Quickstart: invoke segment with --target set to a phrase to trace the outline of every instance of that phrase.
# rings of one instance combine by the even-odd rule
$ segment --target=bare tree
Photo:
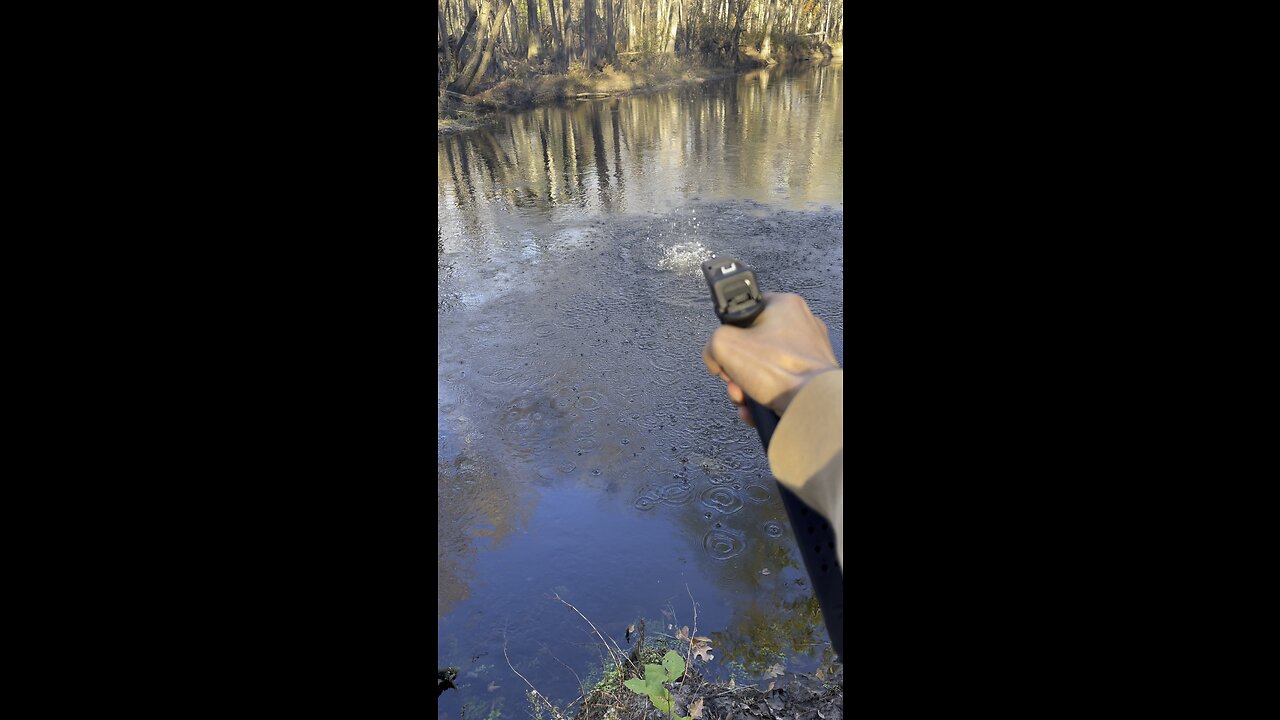
[[[499,4],[497,11],[493,11],[493,3],[489,0],[482,0],[480,12],[481,19],[475,47],[461,72],[449,89],[462,94],[470,94],[477,83],[484,75],[493,57],[494,49],[506,15],[512,4],[512,0],[496,0]]]
[[[563,0],[563,15],[562,19],[564,34],[563,40],[564,46],[564,66],[566,71],[572,54],[572,27],[571,0]]]
[[[445,14],[441,0],[438,0],[438,28],[443,55],[446,77],[452,66],[452,61],[450,45],[450,40],[446,25]]]
[[[593,69],[593,54],[595,39],[595,13],[594,0],[584,0],[583,11],[584,28],[583,33],[584,43],[583,54],[585,69],[589,72]]]
[[[771,51],[771,34],[773,29],[777,14],[776,8],[778,0],[770,0],[766,10],[768,14],[764,27],[764,34],[760,50],[761,57],[766,60],[770,59]]]
[[[527,26],[529,38],[528,43],[527,58],[532,61],[537,59],[540,54],[541,48],[540,28],[538,17],[538,0],[527,0],[528,19]]]
[[[549,13],[551,25],[552,49],[553,55],[558,53],[563,46],[563,36],[556,10],[556,4],[555,0],[548,0]]]
[[[604,0],[605,18],[606,40],[605,57],[610,62],[614,62],[616,55],[616,51],[614,35],[614,12],[612,0]]]
[[[669,54],[674,54],[676,39],[680,24],[679,17],[679,12],[683,5],[683,0],[672,0],[668,4],[668,31],[663,40],[664,53]]]

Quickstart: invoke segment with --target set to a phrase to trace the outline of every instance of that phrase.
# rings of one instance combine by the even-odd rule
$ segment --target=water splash
[[[662,257],[659,261],[659,268],[668,271],[683,274],[701,275],[700,267],[702,262],[712,257],[712,252],[699,241],[677,243],[671,246],[661,248]]]

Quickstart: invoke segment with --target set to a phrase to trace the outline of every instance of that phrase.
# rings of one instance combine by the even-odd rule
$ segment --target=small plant
[[[685,668],[685,661],[675,651],[668,651],[662,660],[662,665],[646,664],[644,679],[636,678],[627,681],[623,685],[638,695],[647,695],[655,707],[664,713],[674,718],[673,709],[674,701],[669,691],[664,687],[664,683],[673,681],[683,675]],[[687,716],[679,716],[677,720],[692,720]]]

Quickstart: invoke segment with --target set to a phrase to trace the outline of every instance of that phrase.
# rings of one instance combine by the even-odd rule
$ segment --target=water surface
[[[843,364],[843,68],[838,66],[762,71],[696,88],[536,110],[504,118],[497,127],[438,140],[438,665],[461,667],[460,689],[440,696],[440,717],[525,717],[527,685],[509,669],[503,648],[518,671],[559,704],[577,698],[580,684],[596,680],[603,651],[595,630],[556,596],[578,608],[600,632],[626,649],[625,628],[643,616],[652,634],[692,624],[695,599],[699,634],[714,638],[710,675],[753,680],[773,666],[808,671],[822,663],[828,641],[755,431],[740,424],[719,380],[705,373],[700,348],[717,325],[697,263],[714,253],[736,255],[753,265],[765,289],[800,292],[830,327],[837,357]]]

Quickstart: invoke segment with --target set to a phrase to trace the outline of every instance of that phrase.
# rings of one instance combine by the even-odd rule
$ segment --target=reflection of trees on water
[[[834,143],[842,142],[842,67],[830,66],[798,73],[777,69],[757,71],[724,83],[669,92],[543,108],[504,118],[500,126],[453,135],[439,140],[438,165],[443,216],[454,216],[471,233],[502,225],[490,200],[508,208],[530,209],[549,218],[562,206],[592,207],[604,212],[661,209],[681,200],[676,191],[698,195],[724,193],[761,200],[789,197],[793,201],[828,200],[843,181],[842,152],[831,152]],[[644,181],[625,184],[639,175]]]
[[[788,657],[811,654],[830,645],[817,601],[812,595],[788,599],[779,597],[753,598],[744,606],[736,607],[733,620],[725,631],[714,634],[719,653],[716,658],[726,665],[739,664],[751,675],[762,675],[776,664],[786,665]]]
[[[718,650],[717,657],[723,664],[739,663],[750,675],[761,675],[776,663],[786,664],[786,656],[818,654],[825,646],[827,655],[833,655],[819,606],[809,586],[809,579],[789,533],[771,538],[766,529],[771,522],[786,522],[786,514],[771,478],[766,478],[770,491],[767,502],[745,501],[740,510],[727,514],[711,510],[712,518],[706,520],[704,512],[682,512],[679,516],[687,537],[698,546],[694,550],[700,572],[713,579],[729,601],[732,615],[726,630],[712,634]],[[746,537],[743,551],[729,560],[716,560],[701,547],[702,539],[718,524]]]
[[[487,538],[489,547],[499,547],[515,528],[527,525],[537,500],[520,494],[518,484],[493,472],[485,463],[461,454],[448,460],[442,450],[438,462],[438,577],[438,616],[444,616],[458,603],[470,596],[470,584],[474,580],[470,562],[474,559],[479,538]]]

